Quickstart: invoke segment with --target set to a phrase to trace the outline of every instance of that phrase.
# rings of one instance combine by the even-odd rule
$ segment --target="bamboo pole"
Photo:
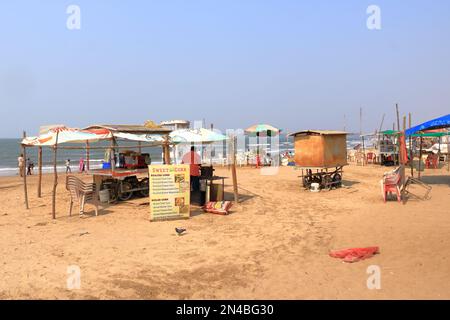
[[[441,137],[439,137],[439,141],[438,152],[438,169],[440,165],[441,149]]]
[[[166,165],[170,165],[171,163],[170,155],[169,144],[168,138],[166,136],[163,146],[164,162]]]
[[[59,131],[57,131],[55,145],[53,146],[54,150],[53,160],[54,178],[53,190],[52,195],[52,218],[56,220],[56,194],[58,181],[57,164],[57,151],[58,145]]]
[[[42,146],[38,147],[38,182],[37,195],[40,199],[41,197],[42,179]]]
[[[26,147],[23,143],[22,146],[22,151],[24,163],[24,166],[22,170],[23,177],[24,193],[25,205],[26,209],[29,209],[28,195],[27,184],[27,169],[26,171],[27,166]],[[26,138],[26,133],[27,132],[23,131],[23,138]],[[19,168],[19,172],[21,170],[20,166]]]
[[[447,163],[448,161],[447,167],[447,171],[450,171],[450,136],[447,136]]]
[[[363,135],[362,137],[362,148],[363,152],[362,157],[362,166],[365,166],[366,157],[365,152],[365,140]]]
[[[238,191],[237,179],[236,166],[236,158],[237,142],[237,138],[235,135],[233,138],[233,143],[232,160],[232,164],[231,168],[232,172],[233,188],[234,197],[234,201],[237,203],[239,202]]]
[[[86,168],[89,172],[90,168],[90,145],[88,139],[86,142]]]
[[[111,139],[111,144],[110,148],[111,152],[110,153],[110,157],[111,171],[114,172],[115,170],[116,165],[115,160],[116,141],[116,140],[113,136]]]
[[[399,110],[398,103],[396,103],[396,111],[397,127],[397,131],[400,132],[401,130],[400,125],[400,121]],[[399,135],[397,135],[397,150],[398,148],[397,155],[397,160],[399,166],[400,164],[400,144]]]
[[[409,138],[409,142],[410,156],[410,164],[411,176],[414,177],[414,153],[412,149],[412,137],[410,134]],[[410,129],[412,125],[411,114],[412,113],[409,113],[409,127]]]
[[[419,156],[418,175],[419,181],[421,178],[421,169],[422,153],[422,143],[423,139],[421,135],[420,137],[420,141]]]
[[[400,151],[399,156],[400,170],[401,174],[401,178],[402,192],[403,190],[404,192],[403,187],[405,184],[406,179],[405,174],[405,163],[401,162],[400,163],[400,159],[404,160],[403,159],[408,156],[407,155],[402,153],[406,152],[406,138],[405,134],[406,128],[406,116],[403,116],[403,124],[402,131],[399,135],[399,138],[403,138],[401,139],[404,140],[404,149],[402,148],[399,140]]]

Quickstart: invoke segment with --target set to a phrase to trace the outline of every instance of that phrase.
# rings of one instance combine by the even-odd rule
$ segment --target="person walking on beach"
[[[20,177],[23,177],[24,176],[25,168],[25,160],[23,156],[23,154],[20,154],[19,158],[18,156],[18,164]]]
[[[70,165],[70,159],[67,159],[66,162],[66,174],[70,172],[71,173],[72,173]]]
[[[190,164],[190,171],[191,189],[194,191],[198,191],[200,188],[200,179],[199,181],[200,173],[200,168],[201,160],[200,155],[195,152],[195,148],[196,147],[192,146],[189,152],[184,155],[182,159],[182,164]]]
[[[81,173],[85,172],[85,166],[84,159],[82,158],[80,158],[79,165],[79,172]]]
[[[27,175],[32,175],[32,172],[34,168],[34,163],[29,159],[31,158],[27,158]]]

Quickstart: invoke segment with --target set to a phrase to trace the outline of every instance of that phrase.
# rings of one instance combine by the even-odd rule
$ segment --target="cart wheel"
[[[318,175],[316,175],[312,177],[312,182],[314,183],[318,183],[321,187],[323,186],[322,181],[323,181],[322,176]]]
[[[144,197],[148,197],[149,195],[149,179],[147,178],[143,178],[139,183],[139,188],[143,188],[145,190],[141,190],[139,191],[140,195]]]
[[[333,182],[331,176],[329,175],[325,175],[323,178],[323,187],[326,188],[328,187],[328,190],[332,190],[334,184],[331,182]]]
[[[333,175],[332,181],[333,181],[335,186],[337,187],[335,188],[340,187],[342,186],[342,176],[338,173],[337,173]]]
[[[118,198],[123,201],[129,200],[132,197],[133,193],[132,191],[126,191],[132,189],[132,185],[128,182],[124,182],[126,181],[122,182],[121,186],[119,186],[119,189]]]
[[[303,184],[303,186],[304,188],[309,190],[311,186],[312,181],[312,177],[310,176],[304,176],[302,180]]]
[[[113,203],[117,201],[118,199],[118,193],[117,188],[113,188],[115,189],[110,189],[110,202]]]

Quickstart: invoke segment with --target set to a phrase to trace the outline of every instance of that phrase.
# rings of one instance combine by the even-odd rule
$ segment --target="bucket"
[[[313,192],[318,192],[320,191],[320,187],[319,183],[311,183],[310,191]]]
[[[110,190],[108,189],[104,189],[100,191],[99,192],[99,198],[101,203],[105,203],[109,202],[110,192]]]

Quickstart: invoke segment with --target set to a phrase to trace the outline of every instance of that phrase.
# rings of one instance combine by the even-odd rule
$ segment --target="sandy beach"
[[[281,167],[276,175],[261,175],[257,168],[237,168],[241,202],[233,207],[229,216],[206,214],[194,206],[189,220],[161,222],[149,222],[148,199],[138,198],[109,207],[95,217],[91,206],[84,217],[68,216],[69,195],[64,186],[64,175],[60,175],[57,197],[57,220],[51,220],[51,175],[44,175],[42,199],[36,197],[37,176],[29,177],[30,210],[25,210],[23,203],[23,186],[19,177],[0,177],[0,280],[0,299],[295,299],[450,299],[450,208],[450,176],[446,169],[426,170],[423,180],[433,187],[430,201],[410,200],[404,205],[393,201],[383,203],[378,182],[386,168],[372,165],[363,167],[351,165],[344,169],[344,188],[312,194],[300,187],[299,171],[291,167]],[[328,256],[328,250],[379,245],[381,254],[350,265]],[[67,290],[67,267],[75,264],[81,269],[81,289]],[[367,268],[375,264],[381,269],[381,290],[367,289]],[[216,174],[231,177],[231,172],[226,168],[216,168]],[[177,236],[173,229],[179,226],[187,228],[185,236]],[[232,198],[231,179],[226,179],[227,198]]]

